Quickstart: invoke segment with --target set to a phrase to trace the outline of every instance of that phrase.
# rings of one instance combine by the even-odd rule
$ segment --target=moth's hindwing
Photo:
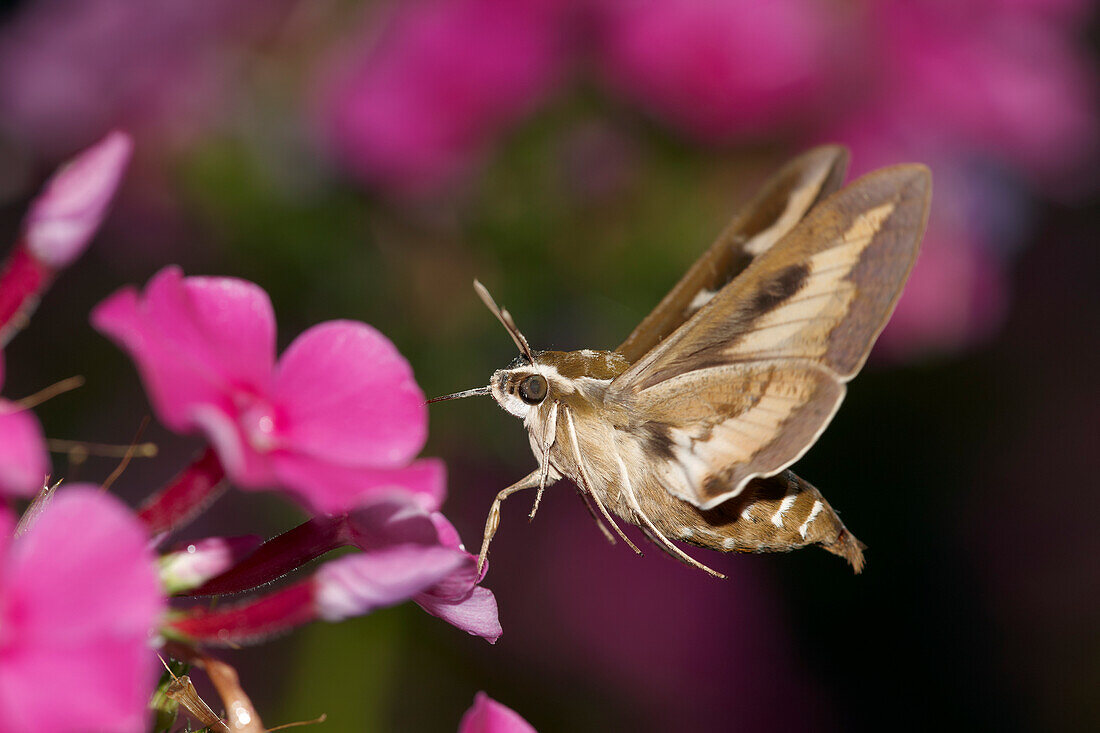
[[[670,493],[706,510],[736,495],[752,477],[774,475],[798,459],[816,440],[833,415],[844,394],[844,384],[858,372],[893,308],[914,262],[928,214],[931,181],[928,169],[917,164],[876,170],[826,199],[712,298],[697,313],[611,383],[608,397],[626,408],[663,449],[662,473]]]
[[[754,258],[766,251],[793,228],[813,206],[840,187],[848,164],[848,152],[840,146],[822,146],[809,151],[791,161],[767,181],[759,193],[734,218],[713,244],[693,265],[661,302],[632,332],[616,350],[631,362],[636,361],[681,325],[711,297],[746,268]]]

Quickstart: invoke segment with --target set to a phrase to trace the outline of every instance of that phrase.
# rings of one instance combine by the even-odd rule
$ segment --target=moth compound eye
[[[544,400],[547,395],[548,387],[547,383],[544,377],[538,374],[527,377],[520,385],[518,391],[520,398],[525,402],[532,405],[537,404]]]

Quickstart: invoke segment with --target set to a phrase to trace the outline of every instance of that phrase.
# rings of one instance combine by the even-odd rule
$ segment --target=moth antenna
[[[490,387],[486,386],[467,390],[443,396],[432,398],[426,401],[426,405],[442,401],[464,398],[474,396],[485,396],[491,394]]]
[[[527,358],[529,362],[534,363],[533,355],[526,338],[519,330],[508,311],[498,306],[485,286],[475,279],[473,284],[475,291],[489,310],[495,314],[498,319],[507,330],[523,356]]]

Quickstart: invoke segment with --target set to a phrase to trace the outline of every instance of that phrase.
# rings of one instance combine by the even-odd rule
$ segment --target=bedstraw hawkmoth
[[[616,542],[610,528],[630,547],[642,554],[615,522],[615,516],[640,528],[648,538],[675,558],[718,577],[724,577],[686,554],[672,539],[719,551],[784,551],[815,544],[846,559],[857,573],[863,568],[863,547],[816,489],[787,469],[811,447],[830,421],[892,311],[915,260],[929,210],[932,177],[923,165],[900,165],[874,171],[840,190],[849,157],[844,149],[828,145],[803,154],[779,171],[625,341],[613,351],[533,351],[507,311],[498,307],[484,287],[475,281],[475,290],[512,336],[521,354],[509,367],[494,372],[488,385],[431,401],[490,394],[503,409],[523,419],[539,468],[497,495],[487,520],[478,563],[483,567],[505,497],[524,489],[537,489],[532,518],[546,487],[564,476],[574,482],[607,539]]]

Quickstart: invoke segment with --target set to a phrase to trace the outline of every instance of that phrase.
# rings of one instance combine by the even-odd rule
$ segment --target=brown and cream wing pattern
[[[632,362],[637,361],[692,316],[710,298],[794,227],[813,206],[840,187],[848,165],[849,153],[841,146],[823,146],[811,150],[791,161],[767,181],[758,195],[738,213],[714,243],[616,350]]]
[[[929,170],[917,164],[879,169],[818,204],[787,236],[760,255],[684,324],[610,384],[610,395],[637,415],[647,415],[654,448],[666,443],[668,491],[706,510],[737,494],[751,477],[771,475],[787,467],[810,447],[830,420],[844,395],[844,384],[858,372],[894,306],[915,260],[928,212],[931,184]]]

